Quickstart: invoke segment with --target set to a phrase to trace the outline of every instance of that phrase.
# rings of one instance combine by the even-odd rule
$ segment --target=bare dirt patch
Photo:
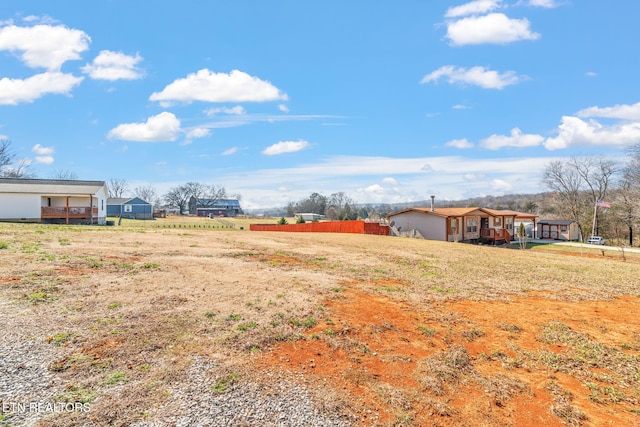
[[[383,426],[638,425],[640,377],[639,265],[601,258],[566,257],[560,254],[441,243],[377,236],[267,233],[227,230],[203,230],[21,226],[0,227],[0,238],[10,246],[0,252],[0,313],[18,348],[51,348],[51,357],[40,359],[52,379],[45,390],[32,389],[27,396],[91,404],[91,413],[44,414],[39,425],[126,425],[149,422],[167,426],[190,417],[214,420],[226,394],[268,399],[283,388],[305,390],[318,413],[347,425]],[[8,367],[0,394],[3,402],[24,399],[14,386],[21,382],[20,369]],[[250,401],[226,421],[255,425]],[[17,425],[26,419],[21,413],[6,412],[0,422]],[[284,404],[263,406],[289,420]],[[310,425],[308,420],[288,425]]]

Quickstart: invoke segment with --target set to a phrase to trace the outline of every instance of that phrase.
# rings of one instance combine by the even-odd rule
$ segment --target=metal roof
[[[126,204],[137,205],[150,205],[150,203],[138,197],[128,198],[113,198],[109,197],[111,198],[107,198],[107,205],[122,205]]]
[[[536,223],[539,225],[569,225],[575,222],[574,220],[541,220]]]
[[[208,208],[212,208],[225,206],[234,207],[240,207],[240,202],[236,199],[212,199],[200,198],[196,200],[197,207]]]
[[[388,214],[388,217],[399,214],[413,211],[443,217],[457,217],[474,215],[475,216],[491,216],[495,217],[500,216],[513,216],[519,218],[535,218],[537,215],[508,210],[498,210],[476,207],[468,207],[466,208],[434,208],[432,211],[431,208],[411,208]]]
[[[0,193],[45,194],[49,194],[53,195],[57,194],[66,195],[72,194],[83,195],[96,194],[101,188],[107,189],[104,181],[59,180],[49,179],[28,179],[6,178],[0,178]]]

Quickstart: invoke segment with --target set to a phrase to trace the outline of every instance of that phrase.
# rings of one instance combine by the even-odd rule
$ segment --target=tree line
[[[132,191],[129,191],[129,185],[126,180],[115,178],[110,178],[108,182],[109,197],[116,198],[121,198],[130,195],[137,197],[150,203],[156,206],[164,204],[178,209],[180,214],[186,213],[189,209],[189,202],[193,198],[199,201],[198,207],[213,207],[218,201],[229,198],[241,200],[240,194],[228,194],[224,186],[191,181],[171,188],[168,192],[161,196],[157,194],[153,186],[147,185],[135,187]]]
[[[338,192],[327,196],[314,192],[307,197],[296,202],[291,202],[287,205],[286,210],[287,216],[292,217],[297,214],[306,213],[312,213],[321,215],[330,220],[350,220],[368,218],[370,211],[363,207],[358,208],[356,201],[342,192]]]
[[[640,142],[629,149],[627,160],[621,164],[605,156],[589,156],[573,157],[567,160],[550,162],[545,167],[542,178],[543,185],[551,191],[540,208],[540,213],[577,221],[584,240],[591,235],[594,222],[596,227],[593,233],[620,242],[626,241],[632,246],[634,242],[634,231],[640,223]],[[602,209],[596,208],[596,201],[600,201],[611,208]]]

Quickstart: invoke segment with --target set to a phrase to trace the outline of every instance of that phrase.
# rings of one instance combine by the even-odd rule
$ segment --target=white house
[[[314,221],[322,219],[324,216],[319,214],[313,213],[296,213],[294,217],[298,218],[302,217],[305,221]]]
[[[0,178],[0,221],[13,221],[74,224],[75,223],[106,224],[108,190],[104,181],[57,180],[43,179],[28,179]]]

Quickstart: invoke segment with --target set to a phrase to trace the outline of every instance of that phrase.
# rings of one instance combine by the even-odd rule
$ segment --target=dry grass
[[[506,319],[485,324],[475,323],[444,305],[454,301],[504,302],[532,295],[567,303],[613,300],[619,296],[640,297],[640,265],[617,260],[567,256],[540,250],[525,251],[375,236],[324,234],[254,233],[237,228],[145,227],[127,223],[121,227],[92,227],[0,224],[0,295],[2,314],[31,320],[30,336],[47,341],[64,354],[48,368],[70,391],[59,399],[96,398],[91,414],[95,425],[123,425],[143,420],[153,420],[174,387],[186,378],[188,369],[197,357],[213,361],[212,380],[221,387],[231,381],[258,381],[259,371],[252,367],[255,359],[278,351],[283,344],[317,345],[330,355],[345,354],[350,363],[379,358],[387,335],[402,338],[383,362],[416,367],[410,378],[417,386],[402,387],[363,368],[345,371],[341,381],[371,390],[371,400],[396,409],[381,425],[420,425],[420,412],[454,420],[472,413],[455,402],[456,396],[469,387],[480,390],[479,395],[499,409],[512,404],[521,396],[532,396],[534,380],[522,380],[528,372],[552,371],[575,377],[584,385],[588,399],[580,404],[636,406],[640,386],[639,341],[609,335],[616,344],[607,343],[560,322],[539,323],[536,319]],[[350,300],[355,292],[378,301],[383,299],[413,312],[414,324],[404,325],[395,317],[377,323],[362,318],[364,327],[331,311],[326,305]],[[319,382],[315,400],[325,410],[352,413],[368,406],[356,404],[329,382]],[[556,384],[550,390],[556,402],[550,412],[572,426],[581,424],[587,414]],[[84,425],[88,421],[80,416],[62,415],[42,425]],[[499,341],[514,342],[536,335],[539,348],[522,350]],[[418,342],[421,356],[402,354],[400,348]],[[483,414],[485,425],[499,424],[492,414]]]

